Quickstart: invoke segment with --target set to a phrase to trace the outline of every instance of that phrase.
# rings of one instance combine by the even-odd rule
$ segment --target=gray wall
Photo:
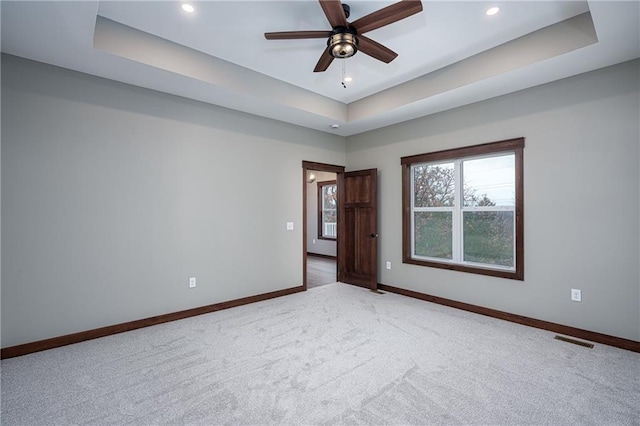
[[[331,256],[336,256],[337,248],[336,241],[322,239],[318,239],[318,228],[317,224],[318,216],[318,207],[317,182],[336,180],[336,173],[313,171],[314,175],[316,176],[316,180],[312,183],[307,183],[307,252],[312,253]]]
[[[626,338],[640,340],[640,286],[639,263],[640,255],[639,98],[639,61],[634,61],[402,124],[348,138],[347,145],[347,167],[351,170],[375,167],[379,168],[379,258],[380,282],[398,287]],[[401,176],[400,157],[456,147],[520,137],[527,138],[524,153],[525,216],[525,282],[516,281],[411,265],[402,264],[401,211]],[[570,288],[581,288],[583,301],[579,303],[570,301]],[[392,261],[392,270],[383,269],[384,261]]]
[[[186,309],[302,285],[302,160],[345,165],[345,142],[342,138],[4,55],[2,61],[2,347],[9,346]],[[197,288],[188,289],[188,277],[197,276]],[[294,221],[295,231],[286,231],[286,221]]]
[[[2,347],[9,346],[300,285],[302,281],[302,191],[300,175],[302,160],[345,165],[351,170],[373,167],[379,168],[380,281],[386,284],[640,341],[640,150],[638,61],[628,63],[358,136],[342,138],[3,55],[2,60]],[[526,279],[522,282],[401,264],[400,156],[521,136],[526,137],[525,159]],[[583,303],[570,302],[569,288],[583,289]],[[187,288],[190,275],[199,278],[196,289]],[[295,231],[285,231],[287,221],[295,221]],[[393,263],[391,271],[382,267],[387,259]]]

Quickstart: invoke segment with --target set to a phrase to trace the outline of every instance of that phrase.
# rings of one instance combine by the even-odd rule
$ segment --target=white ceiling
[[[423,1],[423,12],[366,34],[400,54],[388,65],[361,53],[345,60],[335,60],[325,73],[311,72],[327,43],[324,39],[265,41],[264,31],[325,30],[331,29],[316,0],[248,1],[191,1],[197,10],[191,15],[181,10],[179,1],[43,1],[2,1],[2,51],[30,59],[345,136],[385,126],[640,57],[640,3],[636,1]],[[351,21],[395,2],[348,0],[351,10]],[[502,11],[491,18],[483,12],[496,4]],[[343,72],[354,78],[345,88],[341,85]]]

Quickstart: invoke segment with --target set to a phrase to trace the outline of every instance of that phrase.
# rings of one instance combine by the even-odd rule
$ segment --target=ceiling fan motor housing
[[[327,42],[331,56],[338,59],[348,58],[354,55],[358,50],[358,40],[355,31],[348,28],[335,28],[332,35]]]

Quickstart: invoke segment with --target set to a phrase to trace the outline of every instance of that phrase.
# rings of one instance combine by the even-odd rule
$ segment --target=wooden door
[[[377,174],[377,168],[338,174],[338,281],[376,290],[377,286]]]

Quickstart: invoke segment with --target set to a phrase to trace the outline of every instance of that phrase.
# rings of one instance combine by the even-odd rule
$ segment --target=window
[[[522,280],[524,279],[523,170],[522,165],[524,138],[510,140],[469,147],[412,156],[402,158],[403,178],[403,261],[407,263]]]
[[[318,182],[318,239],[336,239],[337,233],[337,189],[336,180],[330,181]]]

